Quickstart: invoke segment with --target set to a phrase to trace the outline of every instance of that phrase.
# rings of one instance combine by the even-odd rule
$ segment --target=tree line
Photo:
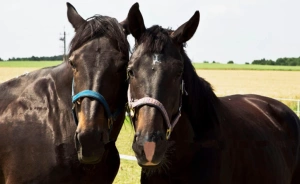
[[[259,65],[273,65],[290,66],[300,66],[300,57],[293,57],[287,58],[289,57],[285,57],[283,58],[279,58],[276,60],[275,61],[266,59],[264,58],[259,60],[255,60],[250,64]],[[233,64],[235,63],[231,60],[226,63],[228,64]],[[218,63],[220,62],[213,61],[211,63]],[[205,63],[209,63],[211,62],[207,61],[202,62]],[[249,64],[249,62],[247,62],[244,64]]]
[[[289,58],[285,57],[286,58],[278,58],[276,61],[263,59],[258,60],[254,60],[252,63],[252,64],[263,65],[274,65],[291,66],[300,66],[300,57],[297,58],[293,57]]]
[[[63,59],[63,55],[57,55],[55,56],[46,56],[38,57],[34,56],[30,57],[21,57],[23,58],[17,57],[16,58],[14,57],[10,58],[6,61],[62,61]],[[0,61],[2,61],[4,60],[0,58]]]

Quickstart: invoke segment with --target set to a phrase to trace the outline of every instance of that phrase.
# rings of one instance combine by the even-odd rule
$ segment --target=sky
[[[196,10],[200,10],[200,23],[196,32],[192,38],[187,43],[186,51],[188,55],[193,62],[213,61],[222,63],[226,63],[230,60],[240,64],[263,58],[275,60],[280,57],[300,57],[300,0],[171,0],[143,0],[139,1],[135,0],[71,0],[67,1],[61,0],[0,0],[0,58],[5,59],[13,57],[50,56],[63,54],[63,42],[59,40],[65,29],[67,36],[67,47],[74,34],[74,30],[68,21],[67,16],[67,9],[66,2],[70,2],[77,10],[80,15],[85,19],[97,14],[110,16],[116,18],[119,22],[125,19],[130,8],[135,2],[139,2],[141,12],[143,16],[146,27],[150,27],[153,25],[160,25],[165,28],[170,28],[175,29],[188,20],[194,14]],[[130,34],[129,41],[132,47],[134,41]]]

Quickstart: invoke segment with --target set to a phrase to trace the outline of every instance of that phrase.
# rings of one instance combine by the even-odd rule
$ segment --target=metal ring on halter
[[[170,137],[171,133],[171,129],[168,128],[166,132],[166,139],[167,141]]]

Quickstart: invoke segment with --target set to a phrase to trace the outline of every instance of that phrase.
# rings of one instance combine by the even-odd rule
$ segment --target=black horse
[[[131,9],[126,20],[122,23],[127,32],[132,34],[136,41],[135,49],[130,59],[128,67],[129,84],[128,97],[131,114],[135,129],[135,135],[132,147],[136,155],[139,164],[142,168],[141,183],[182,183],[197,184],[201,183],[228,184],[261,184],[268,183],[279,184],[300,183],[300,165],[299,161],[300,131],[300,120],[293,111],[279,101],[266,97],[252,94],[246,95],[235,95],[223,97],[217,97],[209,83],[197,75],[191,62],[184,50],[185,43],[193,36],[199,24],[200,15],[197,10],[192,18],[174,31],[156,25],[150,28],[146,29],[140,12],[136,4]]]
[[[75,29],[76,34],[72,40],[69,55],[69,60],[57,66],[41,69],[8,81],[0,85],[0,183],[14,184],[25,183],[112,183],[119,169],[120,159],[115,143],[124,120],[125,113],[126,93],[128,86],[126,79],[126,70],[129,58],[129,45],[121,25],[114,18],[97,15],[86,20],[82,18],[71,4],[67,3],[67,11],[68,19]]]

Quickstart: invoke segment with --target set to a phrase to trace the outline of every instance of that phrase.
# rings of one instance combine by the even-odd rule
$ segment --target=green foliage
[[[287,66],[300,66],[300,57],[296,58],[290,58],[284,57],[286,58],[279,58],[275,61],[271,60],[267,60],[264,58],[259,60],[255,60],[251,63],[253,64],[260,65],[270,65]]]
[[[217,63],[213,64],[207,63],[193,63],[195,69],[216,70],[267,70],[286,71],[300,71],[300,66],[285,66],[267,65],[256,65],[250,64],[252,65],[242,64],[223,64]]]
[[[232,61],[228,61],[227,64],[234,64],[234,62]]]
[[[34,56],[26,58],[27,57],[23,58],[17,58],[13,57],[8,59],[8,61],[62,61],[63,59],[63,55],[59,55],[55,56],[51,56],[47,57],[48,56],[38,57]]]
[[[0,57],[0,61],[3,61],[2,57],[1,59]]]

